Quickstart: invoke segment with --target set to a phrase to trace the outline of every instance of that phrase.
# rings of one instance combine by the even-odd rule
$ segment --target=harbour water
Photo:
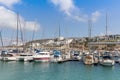
[[[61,64],[59,63],[43,63],[27,62],[4,62],[0,61],[0,80],[120,80],[120,66],[119,64],[115,64],[115,66],[111,67],[107,67],[99,65],[95,66],[92,65],[92,66],[85,65],[81,62],[76,62],[74,61],[62,63]]]

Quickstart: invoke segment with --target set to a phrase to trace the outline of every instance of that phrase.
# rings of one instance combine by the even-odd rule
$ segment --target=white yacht
[[[33,56],[33,60],[37,62],[49,62],[50,60],[50,52],[40,52],[38,53]]]
[[[103,56],[101,60],[100,59],[100,64],[104,66],[112,66],[116,63],[115,62],[113,59],[112,60],[110,56]]]
[[[17,59],[15,54],[10,54],[9,52],[6,56],[2,56],[2,59],[0,60],[7,61],[16,61]]]
[[[33,55],[28,53],[24,53],[20,54],[18,57],[17,55],[17,60],[20,61],[24,61],[24,62],[28,61],[32,61],[33,59]]]

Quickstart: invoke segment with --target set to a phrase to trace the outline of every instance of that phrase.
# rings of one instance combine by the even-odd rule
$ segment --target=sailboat
[[[49,61],[54,62],[61,63],[65,61],[64,59],[63,61],[63,55],[61,49],[61,43],[59,44],[60,48],[59,50],[53,50],[53,55],[51,56],[51,60]],[[59,31],[59,36],[58,40],[60,43],[61,37],[60,24],[59,26],[59,30],[58,33]]]
[[[2,34],[0,30],[0,39],[1,37],[2,48],[0,56],[0,60],[5,61],[15,61],[16,59],[15,55],[10,53],[6,50],[3,50],[3,47]]]
[[[104,56],[102,56],[102,57],[99,61],[101,65],[106,66],[113,66],[115,64],[115,60],[109,55],[111,53],[108,51],[103,52]]]
[[[3,45],[2,34],[0,30],[0,35],[1,45],[0,56],[0,61],[2,59],[1,54],[3,50]]]
[[[112,66],[116,63],[115,62],[111,57],[110,55],[105,55],[105,57],[104,55],[100,61],[100,64],[104,66]],[[108,35],[107,30],[108,30],[107,21],[107,12],[106,14],[106,41],[108,39]],[[104,54],[107,54],[105,53],[109,54],[111,52],[106,52],[105,50]],[[107,46],[106,47],[107,49]]]
[[[92,65],[94,61],[93,60],[93,55],[91,54],[90,45],[88,45],[89,49],[89,50],[86,55],[83,56],[83,63],[87,65]],[[88,42],[90,42],[91,36],[91,20],[92,19],[88,20],[88,24],[89,22],[88,27],[88,39],[89,37]]]
[[[31,42],[30,51],[28,52],[22,53],[17,57],[18,61],[22,61],[26,62],[29,61],[29,62],[33,61],[34,55],[34,53],[32,51],[32,42],[34,38],[35,30],[36,23],[35,25],[34,23],[34,29],[32,38]]]
[[[83,63],[87,65],[97,64],[98,62],[98,58],[93,55],[95,54],[91,51],[91,47],[90,44],[89,45],[88,43],[89,50],[86,54],[86,55],[83,56]],[[92,28],[91,22],[92,24],[91,20],[92,19],[88,20],[89,26],[88,30],[89,34],[88,33],[89,37],[88,42],[90,43],[91,37],[91,26]]]

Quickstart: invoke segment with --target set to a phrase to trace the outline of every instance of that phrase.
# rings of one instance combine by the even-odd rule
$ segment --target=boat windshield
[[[48,55],[48,53],[39,53],[39,55]]]
[[[111,57],[109,56],[103,56],[104,59],[111,59]]]

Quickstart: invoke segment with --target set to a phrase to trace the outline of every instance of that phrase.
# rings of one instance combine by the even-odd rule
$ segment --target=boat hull
[[[100,64],[104,66],[112,66],[116,63],[115,62],[111,60],[112,61],[108,60],[106,61],[101,61]]]
[[[33,57],[32,56],[28,56],[22,57],[24,56],[20,56],[16,59],[19,61],[24,61],[22,62],[31,61],[33,60]]]
[[[32,59],[36,62],[49,62],[50,60],[50,58],[48,57],[35,57]]]
[[[84,64],[86,65],[90,65],[94,64],[93,56],[92,55],[88,55],[84,57],[83,60]]]
[[[5,61],[17,61],[17,58],[15,57],[3,57],[2,60]]]

